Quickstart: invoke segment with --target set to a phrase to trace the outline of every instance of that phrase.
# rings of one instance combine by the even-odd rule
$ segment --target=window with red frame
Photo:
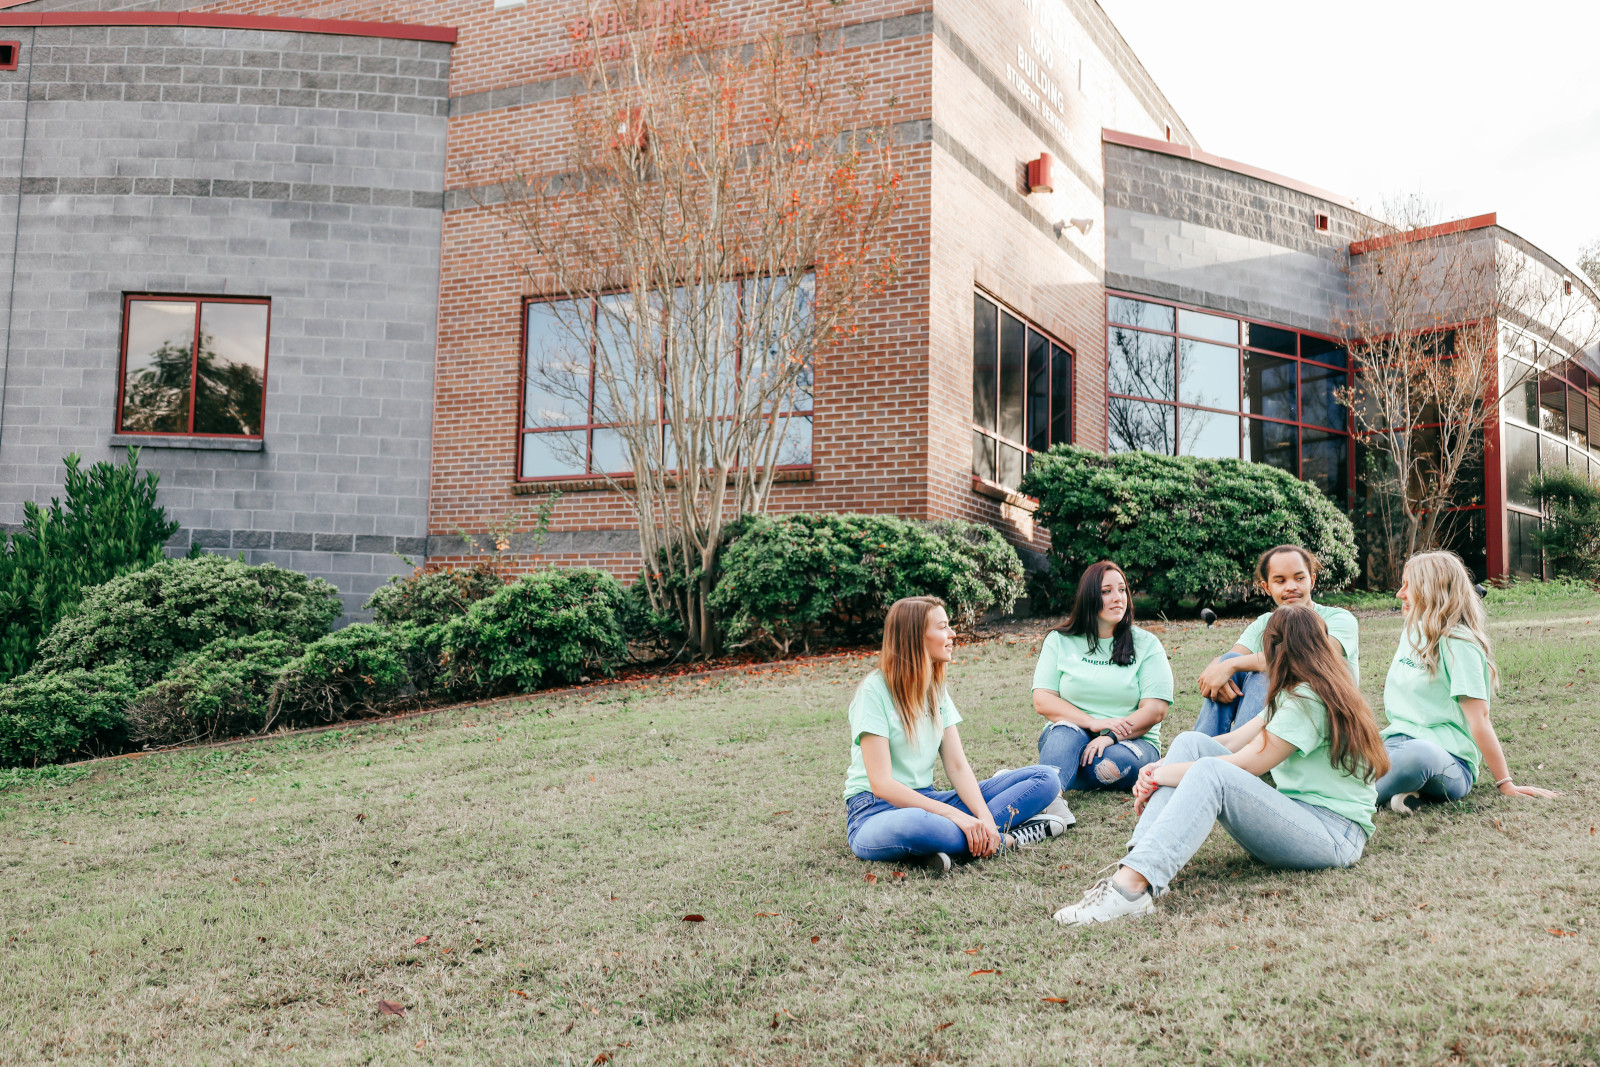
[[[1071,352],[982,294],[974,294],[973,375],[973,474],[981,480],[1015,490],[1035,453],[1071,440]]]
[[[606,411],[608,391],[594,382],[596,333],[615,328],[617,313],[603,314],[599,301],[626,301],[623,297],[533,300],[525,308],[523,419],[519,434],[519,479],[532,480],[630,474],[632,464],[619,420]],[[812,460],[812,386],[809,366],[796,384],[794,394],[775,414],[784,438],[778,443],[777,466],[791,468],[809,466]],[[725,282],[728,320],[734,339],[726,356],[732,366],[728,378],[731,389],[742,361],[743,327],[740,321],[745,302],[745,286],[754,282]],[[662,432],[661,455],[665,466],[672,469],[672,436],[664,414],[658,419]],[[807,274],[794,289],[800,299],[809,303],[814,282]],[[608,339],[611,352],[627,347],[621,337]],[[584,323],[581,339],[573,328],[574,323]],[[659,341],[665,356],[667,339]]]
[[[265,298],[128,295],[125,305],[117,429],[122,434],[185,435],[216,437],[259,437],[262,433],[271,301]]]

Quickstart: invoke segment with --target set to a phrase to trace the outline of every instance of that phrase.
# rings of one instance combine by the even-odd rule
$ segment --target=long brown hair
[[[901,599],[891,606],[884,623],[884,636],[879,665],[899,716],[903,731],[912,744],[916,744],[918,720],[926,714],[938,732],[941,728],[939,705],[945,690],[946,663],[934,661],[927,651],[925,636],[929,616],[934,609],[946,607],[938,597],[918,596]]]
[[[1372,782],[1389,771],[1389,761],[1371,708],[1359,692],[1343,659],[1333,652],[1324,620],[1308,605],[1294,604],[1280,606],[1271,614],[1262,638],[1269,682],[1264,721],[1269,723],[1280,699],[1301,685],[1309,686],[1327,709],[1327,736],[1331,764],[1350,775]]]
[[[1077,588],[1072,609],[1065,623],[1054,631],[1066,637],[1081,636],[1087,639],[1087,654],[1095,654],[1099,647],[1099,616],[1104,601],[1101,590],[1106,571],[1115,571],[1128,585],[1126,575],[1118,565],[1107,559],[1091,565],[1084,573]],[[1119,666],[1128,666],[1134,662],[1133,624],[1134,620],[1133,594],[1130,586],[1127,591],[1127,605],[1123,616],[1115,625],[1111,639],[1110,661]]]

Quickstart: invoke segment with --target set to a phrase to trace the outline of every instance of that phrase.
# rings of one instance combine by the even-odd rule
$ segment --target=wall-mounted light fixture
[[[1054,226],[1055,233],[1058,238],[1063,235],[1065,228],[1069,225],[1079,230],[1081,234],[1086,235],[1092,229],[1095,219],[1086,217],[1076,217],[1059,221]]]
[[[1053,157],[1048,153],[1042,153],[1038,158],[1027,163],[1027,185],[1029,193],[1053,193]]]

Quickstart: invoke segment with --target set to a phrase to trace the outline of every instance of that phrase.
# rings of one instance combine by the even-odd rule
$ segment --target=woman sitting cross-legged
[[[1033,706],[1048,721],[1038,740],[1040,763],[1057,769],[1065,789],[1131,789],[1141,769],[1159,758],[1160,727],[1173,697],[1173,675],[1162,644],[1155,635],[1133,624],[1134,612],[1126,577],[1116,564],[1106,561],[1091,565],[1082,576],[1066,623],[1045,636],[1033,680]]]
[[[1372,713],[1341,658],[1329,647],[1327,626],[1309,605],[1284,605],[1272,614],[1262,638],[1269,689],[1264,714],[1217,739],[1192,731],[1178,736],[1164,762],[1144,768],[1134,791],[1139,820],[1116,873],[1092,886],[1078,903],[1059,909],[1053,918],[1070,926],[1151,914],[1155,897],[1161,895],[1219,822],[1254,858],[1272,867],[1306,870],[1350,866],[1360,858],[1371,831],[1376,792],[1372,782],[1388,770],[1388,760]],[[1270,771],[1277,788],[1257,777]]]
[[[946,671],[954,651],[954,636],[943,601],[933,597],[909,597],[893,604],[886,619],[879,666],[860,684],[849,710],[853,755],[844,791],[849,847],[863,860],[918,862],[941,874],[949,870],[954,859],[992,856],[1012,846],[1035,843],[1064,832],[1066,821],[1045,811],[1059,799],[1060,779],[1050,767],[1029,766],[978,783],[963,750],[957,726],[962,720],[946,689]],[[953,790],[932,789],[933,765],[940,755]]]
[[[1485,612],[1464,564],[1453,552],[1437,551],[1414,555],[1405,565],[1398,595],[1406,620],[1384,687],[1384,710],[1390,724],[1382,731],[1391,762],[1390,770],[1377,783],[1377,803],[1408,816],[1425,801],[1461,800],[1471,790],[1481,765],[1486,763],[1499,791],[1506,796],[1556,797],[1560,794],[1544,789],[1516,785],[1489,715],[1489,696],[1499,679],[1487,633]]]

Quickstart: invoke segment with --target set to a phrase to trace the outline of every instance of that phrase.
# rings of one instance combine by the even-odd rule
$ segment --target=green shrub
[[[1544,499],[1546,519],[1532,537],[1533,543],[1544,555],[1546,566],[1552,576],[1592,581],[1600,578],[1600,487],[1586,476],[1570,469],[1556,469],[1530,482],[1529,492]]]
[[[124,737],[124,712],[137,690],[127,668],[114,664],[94,671],[70,669],[54,673],[31,672],[0,688],[0,765],[27,765],[59,761],[72,756],[96,756],[119,750]]]
[[[0,616],[6,623],[0,630],[0,682],[22,673],[32,664],[38,644],[54,624],[78,602],[83,591],[129,571],[153,565],[162,559],[162,546],[179,528],[155,502],[158,475],[138,471],[138,451],[134,448],[121,466],[102,461],[82,472],[78,454],[66,456],[66,503],[53,497],[48,508],[25,502],[23,529],[8,537],[0,532]]]
[[[1020,489],[1041,501],[1035,519],[1050,531],[1049,569],[1036,577],[1032,589],[1036,610],[1058,612],[1068,609],[1080,575],[1088,565],[1108,557],[1124,569],[1131,584],[1168,610],[1187,598],[1216,604],[1246,597],[1256,555],[1277,543],[1299,543],[1317,554],[1325,566],[1318,587],[1331,591],[1347,586],[1357,571],[1351,520],[1313,485],[1266,464],[1157,455],[1146,451],[1106,455],[1075,446],[1058,446],[1035,460]]]
[[[323,634],[342,612],[337,593],[328,583],[268,564],[254,566],[213,555],[190,559],[171,560],[117,578],[86,592],[75,611],[56,624],[40,645],[33,672],[37,674],[126,663],[134,683],[141,689],[156,682],[181,658],[221,638],[271,634],[307,644]]]
[[[134,744],[173,745],[260,732],[267,726],[269,698],[282,670],[300,651],[300,642],[270,633],[217,639],[192,654],[181,658],[165,677],[140,691],[127,711],[128,737]]]
[[[469,697],[498,695],[584,681],[594,676],[612,674],[627,652],[622,624],[627,608],[623,587],[608,575],[592,569],[553,569],[531,573],[472,606],[466,614],[445,624],[440,640],[441,658],[448,668],[447,687],[458,695]]]
[[[722,616],[728,637],[735,645],[766,644],[786,655],[793,647],[870,640],[879,635],[887,608],[896,600],[913,594],[943,597],[957,626],[971,627],[992,607],[1009,610],[1022,591],[1023,569],[1015,551],[997,532],[979,524],[954,521],[927,525],[893,516],[798,514],[752,519],[722,553],[720,576],[709,603]]]
[[[406,642],[390,630],[367,624],[355,624],[320,638],[284,668],[272,695],[266,726],[292,727],[342,720],[371,710],[402,693],[410,679]]]
[[[475,603],[493,594],[507,583],[495,568],[480,563],[469,567],[418,571],[407,577],[394,577],[376,591],[363,607],[372,610],[377,623],[390,626],[410,621],[420,626],[438,625],[464,614]]]

